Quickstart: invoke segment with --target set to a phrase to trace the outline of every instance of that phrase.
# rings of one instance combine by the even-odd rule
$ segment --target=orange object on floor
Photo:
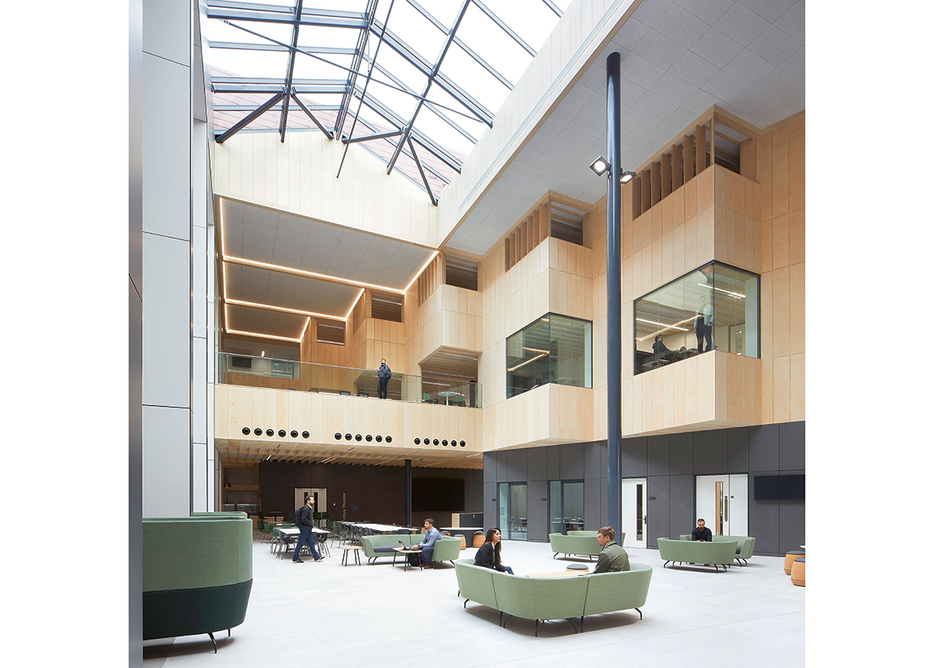
[[[791,580],[794,585],[799,586],[805,586],[805,556],[794,560],[791,573]]]
[[[784,571],[787,575],[791,575],[792,564],[796,558],[803,557],[805,556],[805,550],[792,550],[787,553],[785,558],[784,567]]]
[[[476,548],[481,547],[485,542],[485,536],[481,534],[476,534],[473,538],[473,547]]]

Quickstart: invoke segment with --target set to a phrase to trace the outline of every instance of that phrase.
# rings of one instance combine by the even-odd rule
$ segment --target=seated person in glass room
[[[653,350],[655,359],[659,359],[672,361],[676,360],[679,353],[686,350],[685,346],[680,348],[680,350],[669,350],[663,342],[663,338],[662,335],[658,334],[653,345]]]

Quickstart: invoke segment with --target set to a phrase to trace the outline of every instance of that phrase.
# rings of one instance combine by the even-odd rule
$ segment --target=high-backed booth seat
[[[747,566],[747,560],[752,558],[756,538],[745,536],[714,536],[712,538],[712,542],[729,542],[734,541],[738,543],[735,559],[742,565],[742,561]],[[688,541],[692,541],[692,534],[680,535],[680,540]]]
[[[554,553],[554,559],[559,554],[588,556],[591,558],[600,554],[602,549],[597,540],[597,532],[581,531],[571,531],[566,535],[555,533],[549,534],[551,549]]]
[[[252,583],[252,522],[245,513],[219,513],[180,518],[144,518],[143,523],[143,638],[146,640],[208,633],[217,652],[214,632],[230,629],[244,622]]]
[[[724,571],[734,561],[738,544],[736,540],[707,542],[676,540],[665,538],[658,538],[658,546],[661,559],[665,560],[664,568],[669,563],[712,564],[718,573],[718,566],[723,566]]]
[[[363,536],[362,541],[362,546],[368,562],[374,564],[378,558],[385,557],[393,558],[395,564],[398,553],[393,549],[399,546],[399,541],[408,546],[417,545],[423,540],[423,534],[391,534],[389,535],[379,535]],[[453,561],[459,557],[462,543],[460,537],[441,537],[435,542],[432,558],[432,562]]]
[[[651,566],[632,563],[630,571],[585,575],[572,577],[532,578],[512,575],[474,565],[473,559],[459,559],[455,564],[460,596],[465,598],[464,607],[471,600],[499,611],[499,624],[503,626],[511,616],[535,620],[535,637],[540,620],[566,619],[575,626],[572,619],[580,617],[580,631],[587,615],[631,609],[636,609],[643,620],[640,607],[645,605],[652,573]]]

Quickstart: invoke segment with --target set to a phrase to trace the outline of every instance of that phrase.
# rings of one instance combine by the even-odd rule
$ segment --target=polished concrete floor
[[[747,567],[733,567],[717,574],[712,567],[664,567],[656,550],[628,549],[631,560],[655,568],[642,621],[634,610],[586,617],[584,633],[577,633],[564,619],[541,624],[535,639],[533,620],[512,619],[501,629],[496,611],[469,601],[467,610],[458,596],[454,569],[450,564],[424,571],[392,566],[388,559],[372,565],[342,567],[339,548],[323,561],[298,564],[273,556],[266,545],[255,540],[253,570],[254,581],[245,622],[227,638],[225,632],[216,635],[219,647],[217,656],[207,635],[145,642],[144,667],[175,666],[275,667],[316,666],[395,666],[414,665],[563,667],[598,666],[614,661],[616,668],[659,668],[739,665],[780,668],[805,665],[805,588],[793,586],[783,571],[783,558],[754,557]],[[548,544],[504,541],[502,558],[518,575],[565,570],[566,564],[586,559],[554,559]],[[463,558],[474,556],[474,548],[462,552]]]

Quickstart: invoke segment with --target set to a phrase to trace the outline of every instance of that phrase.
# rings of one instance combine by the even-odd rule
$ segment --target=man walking
[[[294,552],[293,559],[293,563],[303,563],[303,561],[299,556],[303,545],[308,544],[314,559],[317,562],[323,559],[317,551],[315,546],[317,534],[312,530],[314,526],[313,511],[315,501],[313,496],[307,496],[305,505],[297,511],[296,518],[296,524],[300,529],[300,535]]]

